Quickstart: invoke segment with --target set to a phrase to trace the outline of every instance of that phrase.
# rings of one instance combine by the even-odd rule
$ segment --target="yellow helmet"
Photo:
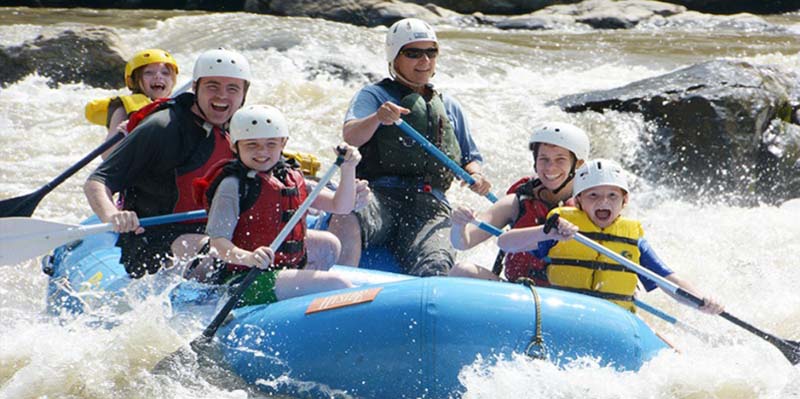
[[[134,90],[135,88],[135,83],[133,80],[132,75],[135,70],[140,67],[154,63],[164,63],[172,66],[175,70],[176,75],[179,71],[176,60],[166,51],[159,49],[147,49],[138,52],[127,62],[124,76],[127,88]]]

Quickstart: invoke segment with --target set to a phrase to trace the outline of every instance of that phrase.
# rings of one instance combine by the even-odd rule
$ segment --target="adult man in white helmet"
[[[172,240],[184,233],[200,233],[204,231],[205,220],[161,226],[149,227],[146,232],[139,225],[139,218],[197,209],[192,197],[191,184],[193,179],[204,175],[208,168],[221,160],[233,157],[227,138],[227,125],[233,114],[243,105],[249,84],[252,79],[248,62],[240,53],[219,49],[203,52],[196,61],[193,74],[193,93],[186,93],[142,110],[147,116],[90,176],[83,189],[93,210],[103,222],[112,223],[115,231],[122,233],[116,243],[122,250],[122,262],[131,276],[136,278],[157,271],[169,252]],[[113,193],[122,193],[125,200],[121,210],[112,201]],[[141,120],[141,116],[132,115],[131,120]]]
[[[339,264],[358,265],[362,248],[386,244],[409,274],[424,276],[446,274],[453,264],[454,253],[447,239],[450,226],[450,209],[444,194],[452,183],[455,174],[392,124],[401,117],[475,178],[476,182],[469,188],[482,195],[487,194],[492,186],[481,173],[482,158],[472,139],[469,126],[457,101],[435,91],[429,80],[434,76],[439,48],[436,32],[426,23],[418,19],[409,18],[398,21],[389,28],[386,39],[386,57],[391,78],[363,88],[354,97],[345,118],[343,135],[346,142],[358,147],[363,157],[357,169],[357,178],[368,180],[374,194],[366,207],[352,214],[332,218],[330,230],[340,237],[343,247]]]

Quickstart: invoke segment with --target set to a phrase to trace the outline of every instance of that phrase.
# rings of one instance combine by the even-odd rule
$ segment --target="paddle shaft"
[[[305,214],[321,191],[325,188],[326,184],[330,181],[337,169],[344,161],[343,155],[339,155],[334,164],[317,183],[315,187],[305,200],[272,242],[270,246],[273,250],[277,250],[296,225]],[[250,269],[245,277],[219,312],[203,332],[201,336],[196,339],[206,341],[212,338],[225,319],[237,303],[239,299],[261,273],[261,269],[254,267]]]
[[[78,225],[61,223],[24,217],[12,217],[10,218],[0,218],[0,227],[2,231],[0,235],[0,263],[5,264],[15,264],[33,258],[50,251],[59,246],[88,236],[113,230],[113,224],[107,223],[88,225]],[[201,210],[147,218],[140,220],[141,226],[148,226],[203,218],[206,214],[205,210]]]
[[[124,132],[119,131],[66,170],[34,192],[26,195],[0,201],[0,217],[19,216],[31,216],[41,200],[54,189],[89,163],[122,140],[125,136]],[[186,91],[190,86],[191,82],[187,82],[176,91],[176,96]]]
[[[472,176],[423,136],[419,133],[410,125],[402,119],[398,119],[395,123],[401,130],[423,147],[428,152],[440,161],[461,179],[469,185],[474,185],[476,182]],[[484,196],[493,203],[498,201],[497,197],[493,193],[489,192]]]
[[[206,210],[195,210],[186,212],[164,215],[144,218],[140,220],[140,226],[145,227],[171,223],[176,222],[181,222],[190,220],[203,218],[207,216]],[[113,230],[113,223],[103,223],[93,225],[79,226],[75,228],[75,231],[83,237],[90,235],[111,231]]]
[[[56,177],[32,193],[22,196],[0,201],[0,216],[4,217],[11,216],[31,216],[42,198],[97,157],[116,144],[124,138],[125,134],[121,132],[117,133]]]
[[[576,233],[574,238],[581,243],[609,257],[633,271],[652,280],[661,288],[685,299],[689,301],[699,308],[705,304],[704,300],[689,292],[651,271],[631,261],[585,236],[580,233]],[[785,340],[768,333],[724,311],[718,315],[727,320],[776,346],[792,364],[796,364],[800,363],[800,349],[797,342]]]

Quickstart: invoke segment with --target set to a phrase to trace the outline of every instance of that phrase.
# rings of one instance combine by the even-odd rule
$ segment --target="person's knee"
[[[200,234],[190,234],[183,234],[176,238],[171,244],[170,248],[173,255],[179,259],[183,260],[194,257],[207,242],[207,236]]]
[[[344,289],[353,287],[352,283],[347,279],[337,274],[333,273],[329,273],[325,278],[325,286],[329,287],[330,290]]]
[[[329,224],[328,230],[335,235],[341,240],[350,239],[354,239],[360,237],[360,224],[358,219],[355,214],[350,213],[345,215],[332,215]]]
[[[438,250],[430,253],[418,256],[416,264],[409,270],[409,274],[423,277],[448,275],[454,264],[453,254],[446,250]]]
[[[476,265],[466,262],[457,262],[451,269],[448,274],[448,276],[455,277],[473,277],[476,273]]]
[[[339,257],[342,251],[342,245],[340,240],[333,234],[329,232],[316,232],[315,237],[309,241],[309,246],[308,250],[309,258],[309,268],[313,270],[326,270],[333,266]]]

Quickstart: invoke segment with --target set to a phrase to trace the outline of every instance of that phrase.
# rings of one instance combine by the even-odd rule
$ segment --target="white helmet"
[[[389,29],[386,36],[386,59],[390,66],[390,71],[393,71],[393,62],[402,48],[409,43],[424,41],[429,41],[438,42],[436,34],[432,27],[424,21],[416,18],[406,18],[394,23]]]
[[[629,190],[624,170],[615,161],[607,159],[596,159],[588,162],[578,169],[576,173],[575,181],[573,185],[573,197],[588,189],[603,185],[609,185],[619,187],[627,193]]]
[[[289,137],[288,128],[284,115],[276,108],[270,106],[258,105],[250,105],[239,109],[233,116],[230,123],[230,140],[232,145],[241,140],[254,139]]]
[[[567,123],[549,122],[535,128],[529,140],[529,148],[533,151],[535,143],[544,143],[558,146],[566,149],[572,152],[576,156],[577,160],[587,160],[590,150],[590,142],[587,134],[583,129]]]
[[[242,55],[235,51],[220,49],[216,49],[207,51],[199,55],[194,65],[193,74],[193,81],[197,82],[200,78],[216,76],[221,77],[237,78],[249,82],[253,79],[248,61]]]

